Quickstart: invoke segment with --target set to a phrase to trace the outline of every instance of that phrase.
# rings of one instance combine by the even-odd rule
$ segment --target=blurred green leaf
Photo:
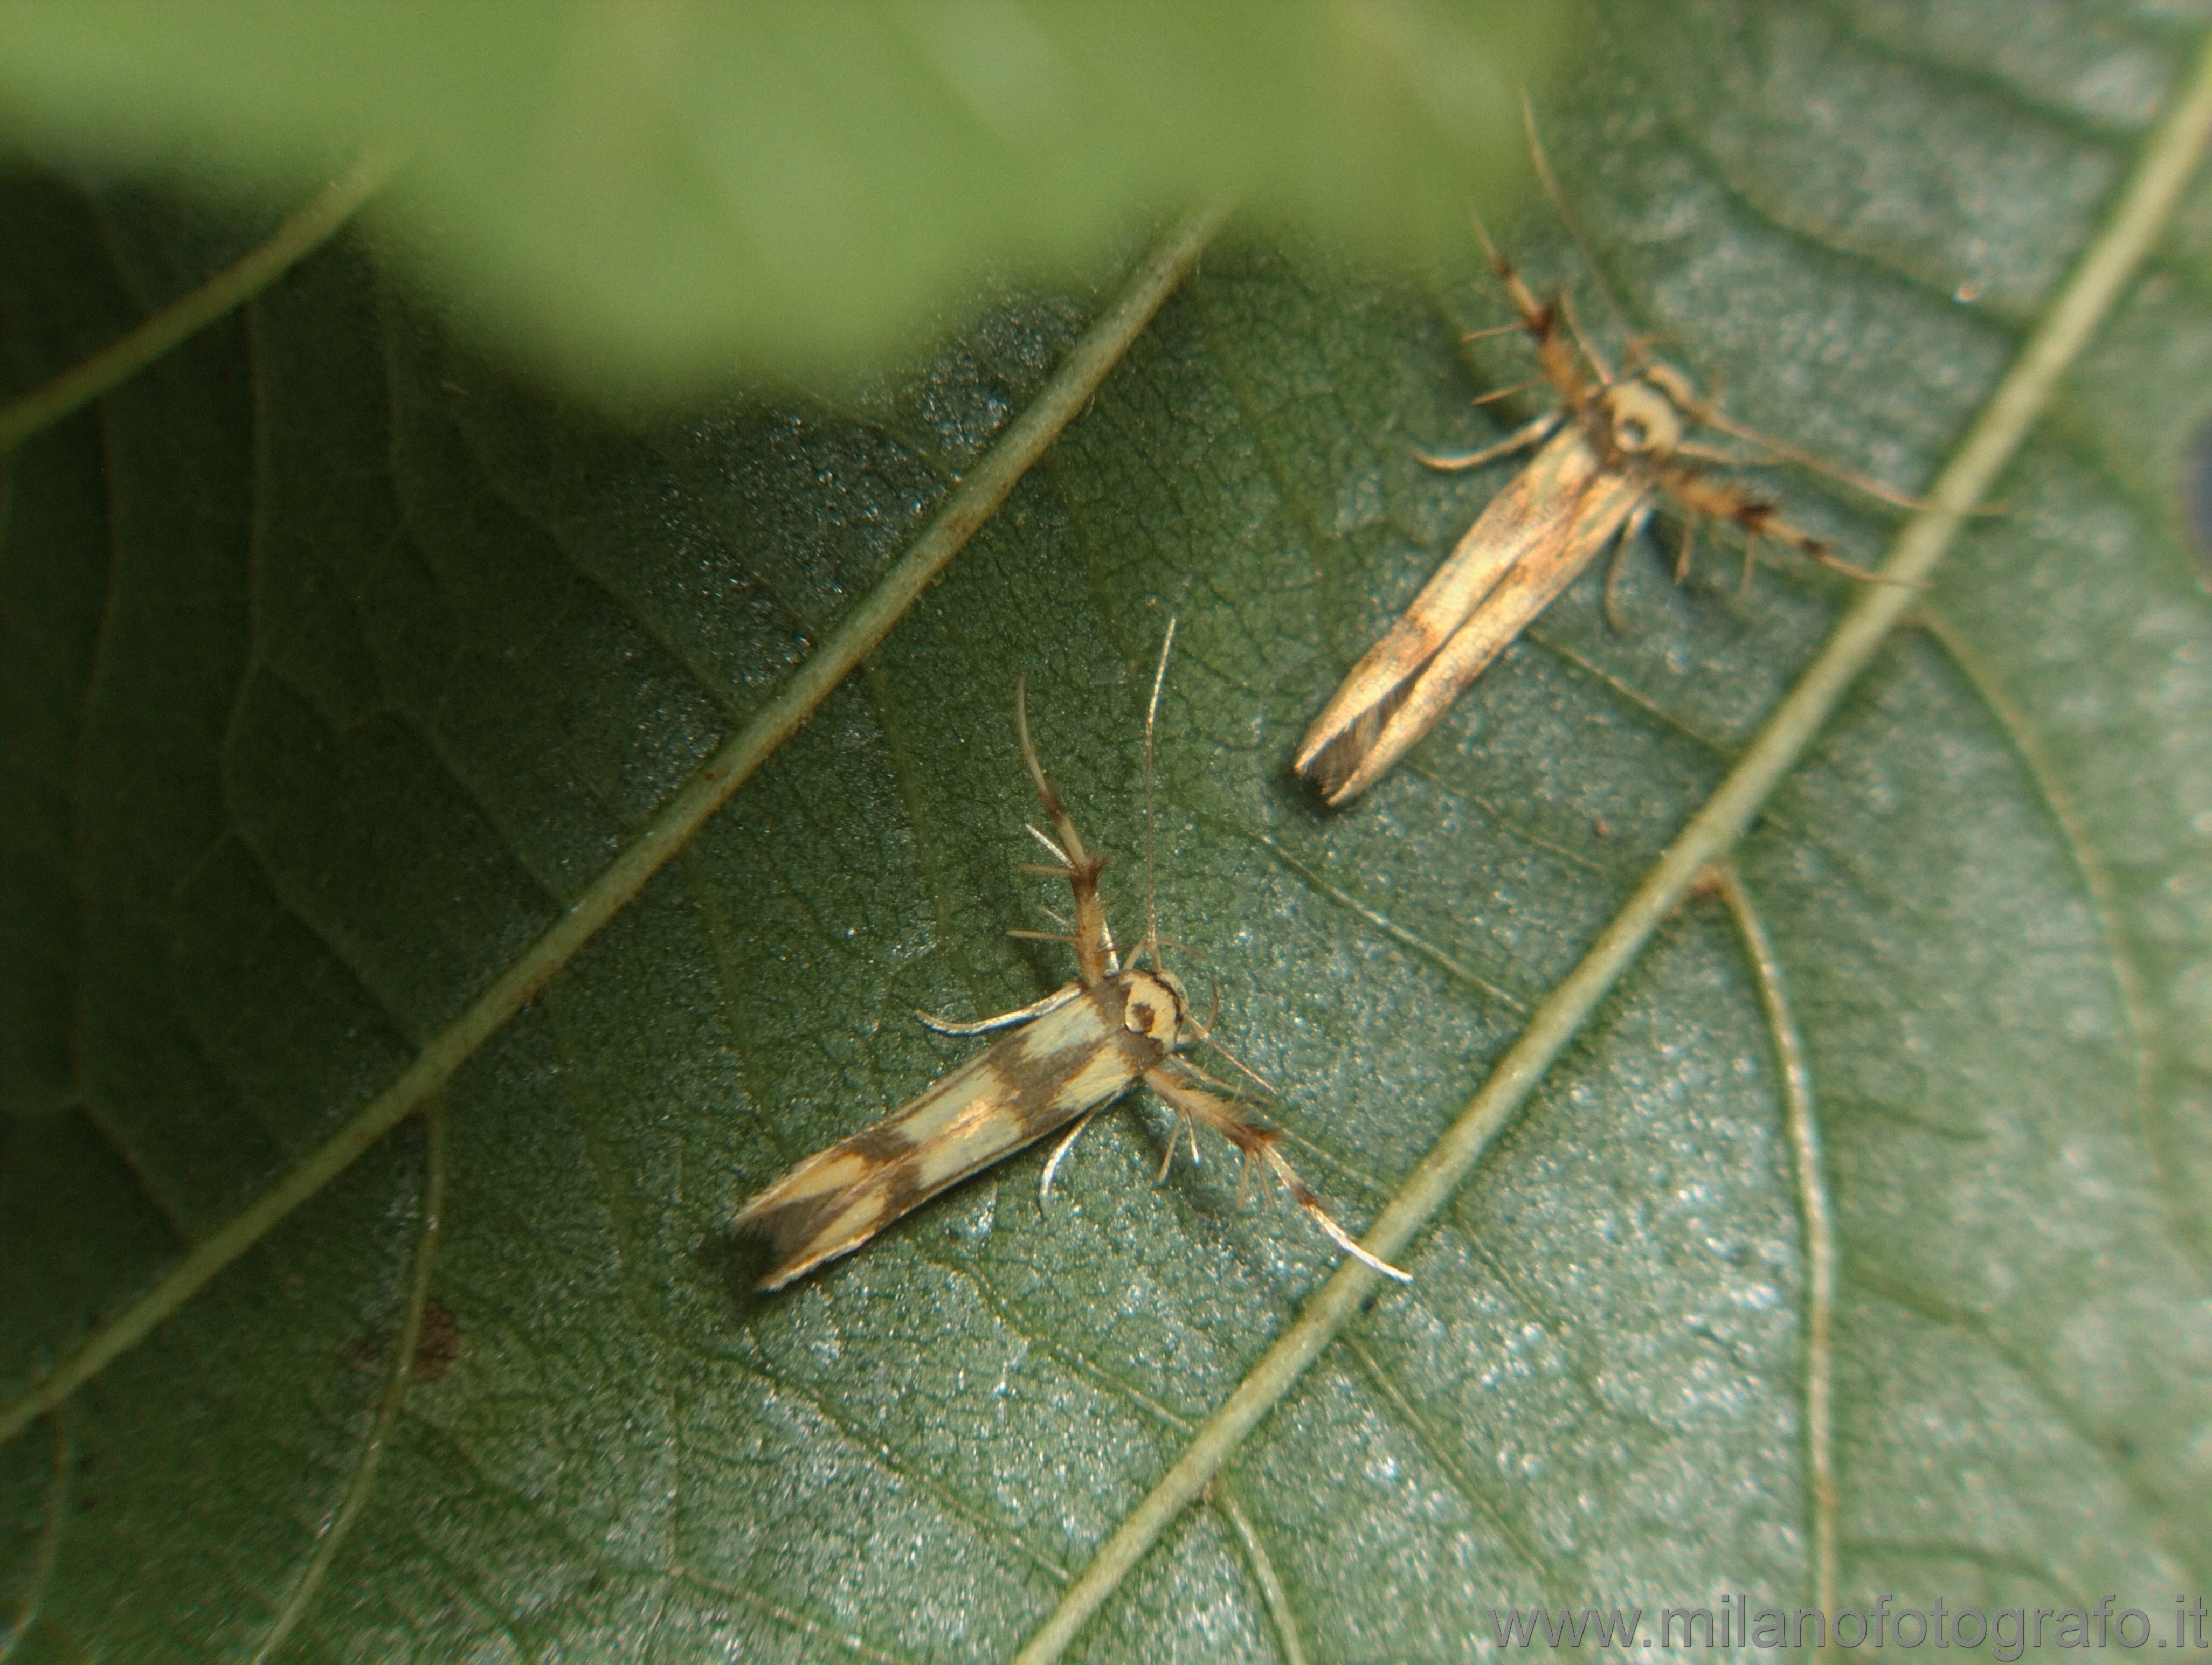
[[[1327,817],[1285,778],[1317,704],[1504,476],[1421,469],[1415,448],[1477,443],[1498,430],[1466,403],[1523,378],[1510,341],[1461,347],[1504,311],[1471,251],[1432,282],[1296,238],[1246,234],[1200,275],[937,590],[629,911],[464,1072],[448,1097],[453,1166],[433,1287],[455,1350],[412,1392],[372,1494],[289,1653],[1003,1657],[1328,1269],[1327,1247],[1278,1198],[1239,1206],[1223,1152],[1153,1183],[1168,1125],[1133,1104],[1087,1134],[1050,1213],[1033,1206],[1038,1157],[931,1206],[862,1254],[772,1299],[722,1232],[737,1200],[970,1054],[918,1028],[909,1009],[998,1010],[1062,974],[1051,951],[1007,943],[1054,888],[1025,876],[1015,676],[1127,920],[1138,905],[1139,725],[1151,658],[1170,613],[1184,620],[1163,716],[1160,911],[1238,1054],[1277,1082],[1300,1164],[1351,1224],[1364,1223],[1579,954],[1832,621],[1836,583],[1633,551],[1624,577],[1632,635],[1611,635],[1595,576],[1510,651],[1398,773],[1348,816]],[[385,1082],[583,886],[906,541],[1103,303],[1094,290],[1004,288],[968,298],[979,324],[934,354],[837,401],[726,391],[678,417],[621,424],[528,391],[353,248],[335,250],[9,463],[0,547],[0,1393],[9,1396]],[[2176,491],[2187,433],[2212,402],[2212,192],[2203,183],[1929,604],[1931,629],[1899,640],[1744,847],[1807,1044],[1844,1257],[1834,1385],[1844,1595],[1924,1609],[2094,1606],[2106,1592],[2163,1626],[2211,1561],[2212,610],[2181,541]],[[1414,1258],[1412,1290],[1386,1297],[1319,1365],[1085,1636],[1093,1658],[1462,1657],[1515,1606],[1811,1601],[1799,1202],[1756,991],[1726,920],[1686,909]],[[1668,338],[1745,419],[1910,489],[1925,483],[2083,243],[2189,42],[2154,20],[2015,8],[1656,6],[1614,13],[1544,127],[1628,324]],[[423,1147],[411,1129],[378,1147],[50,1423],[0,1450],[0,1613],[25,1616],[16,1660],[249,1652],[279,1612],[359,1461],[421,1221]],[[256,229],[133,193],[18,173],[0,193],[0,375],[12,390],[59,368],[222,262]],[[1887,513],[1812,479],[1778,477],[1792,512],[1851,556],[1878,554]],[[1577,271],[1547,211],[1509,245],[1540,289]]]
[[[580,0],[320,8],[233,0],[185,9],[138,3],[16,4],[0,9],[0,133],[82,163],[163,172],[226,190],[305,185],[369,145],[412,158],[378,215],[406,263],[459,301],[476,330],[592,387],[627,395],[715,384],[734,362],[817,375],[901,350],[918,332],[967,315],[987,271],[1057,277],[1098,268],[1102,245],[1198,198],[1237,192],[1271,215],[1303,215],[1387,248],[1428,247],[1519,163],[1518,88],[1540,79],[1563,16],[1559,7],[1480,0],[1240,0],[1093,6],[885,0],[808,7],[599,3]]]

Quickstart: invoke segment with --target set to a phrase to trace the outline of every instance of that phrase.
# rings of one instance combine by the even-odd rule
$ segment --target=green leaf
[[[1431,278],[1292,237],[1232,237],[880,651],[544,992],[471,1054],[445,1101],[434,1312],[381,1463],[356,1484],[423,1251],[429,1140],[394,1132],[0,1457],[0,1597],[20,1658],[244,1653],[994,1658],[1009,1654],[1298,1310],[1334,1259],[1279,1197],[1240,1203],[1231,1162],[1154,1178],[1170,1130],[1133,1099],[1088,1133],[1040,1218],[1036,1153],[918,1211],[863,1252],[771,1299],[726,1235],[735,1202],[798,1156],[887,1111],[968,1055],[909,1009],[994,1012],[1064,975],[1052,949],[1007,942],[1052,883],[1023,875],[1034,812],[1008,714],[1022,674],[1040,744],[1090,836],[1127,929],[1141,908],[1140,719],[1159,633],[1182,620],[1160,724],[1159,904],[1201,1004],[1260,1071],[1300,1167],[1356,1229],[1452,1119],[1522,1017],[1585,949],[1849,602],[1849,585],[1794,565],[1764,566],[1743,595],[1711,538],[1689,584],[1673,585],[1670,548],[1632,550],[1622,576],[1632,634],[1607,630],[1594,572],[1468,693],[1445,724],[1356,810],[1324,815],[1285,776],[1305,721],[1510,471],[1443,476],[1415,449],[1477,444],[1500,430],[1467,401],[1524,378],[1510,340],[1461,347],[1506,315],[1472,249]],[[1492,1643],[1493,1609],[1812,1605],[1822,1513],[1809,1478],[1808,1404],[1833,1393],[1839,1601],[1860,1607],[2089,1608],[2113,1595],[2170,1634],[2211,1563],[2212,612],[2180,540],[2178,472],[2212,363],[2212,192],[2201,181],[2175,230],[1925,600],[1926,627],[1896,639],[1739,857],[1802,1037],[1841,1252],[1832,1373],[1807,1367],[1806,1194],[1791,1163],[1773,1035],[1727,915],[1711,900],[1680,912],[1464,1191],[1419,1244],[1410,1290],[1384,1293],[1083,1632],[1094,1658],[1461,1657]],[[327,252],[8,465],[0,613],[0,1395],[11,1400],[189,1247],[300,1164],[574,902],[944,502],[1112,296],[1005,289],[975,299],[983,323],[906,370],[837,401],[761,390],[618,424],[531,391],[353,249]],[[1574,100],[1542,112],[1544,131],[1628,324],[1727,391],[1730,409],[1844,465],[1923,486],[1980,403],[2103,213],[2191,43],[2154,21],[1990,12],[1655,6],[1600,31]],[[10,388],[29,386],[251,240],[252,228],[124,193],[18,174],[1,196],[0,353]],[[1814,476],[1771,475],[1793,518],[1874,560],[1899,517]],[[1578,258],[1548,209],[1506,239],[1540,290]],[[328,1577],[299,1601],[319,1535],[351,1492]],[[1603,302],[1579,282],[1577,311],[1617,348]]]
[[[816,375],[894,353],[948,312],[972,316],[975,286],[992,270],[1054,277],[1096,269],[1101,241],[1196,199],[1233,191],[1273,215],[1314,216],[1370,244],[1432,248],[1474,190],[1512,172],[1517,155],[1516,89],[1540,79],[1564,17],[1559,9],[1489,0],[1404,0],[1386,6],[1255,0],[1083,6],[871,2],[822,7],[606,5],[569,0],[313,9],[249,0],[173,7],[33,1],[0,9],[0,135],[83,164],[161,170],[234,193],[279,182],[299,191],[368,145],[411,161],[378,209],[392,254],[459,302],[474,335],[514,346],[569,381],[622,397],[719,385],[733,360]]]

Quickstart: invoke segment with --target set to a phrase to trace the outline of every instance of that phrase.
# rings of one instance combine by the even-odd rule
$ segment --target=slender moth
[[[1186,1038],[1207,1039],[1179,979],[1161,965],[1151,894],[1152,732],[1175,626],[1169,625],[1146,723],[1146,936],[1125,966],[1117,954],[1097,884],[1108,858],[1089,851],[1037,756],[1028,726],[1024,684],[1017,681],[1014,724],[1022,760],[1058,838],[1029,828],[1055,861],[1023,869],[1069,881],[1076,914],[1068,935],[1012,934],[1070,943],[1078,960],[1078,978],[1030,1006],[976,1023],[951,1023],[917,1014],[940,1032],[971,1034],[1012,1027],[1012,1033],[878,1123],[807,1158],[743,1206],[735,1228],[769,1238],[776,1259],[759,1287],[776,1290],[830,1260],[856,1250],[883,1228],[952,1185],[1055,1131],[1073,1125],[1046,1164],[1040,1196],[1090,1118],[1141,1080],[1177,1113],[1160,1173],[1163,1179],[1187,1125],[1194,1157],[1199,1125],[1222,1134],[1243,1153],[1246,1173],[1261,1165],[1340,1249],[1389,1277],[1408,1278],[1360,1247],[1326,1211],[1281,1153],[1279,1132],[1245,1119],[1234,1099],[1210,1090],[1222,1086],[1176,1055]]]
[[[1788,524],[1775,504],[1704,474],[1696,464],[1758,463],[1691,441],[1687,430],[1701,424],[1763,446],[1773,456],[1821,468],[1803,454],[1735,425],[1698,398],[1681,372],[1634,349],[1617,375],[1583,336],[1564,298],[1540,303],[1477,221],[1485,251],[1518,317],[1503,330],[1526,333],[1560,406],[1493,445],[1464,456],[1420,458],[1439,469],[1467,469],[1530,446],[1540,447],[1520,475],[1492,500],[1391,629],[1358,663],[1304,736],[1293,764],[1332,806],[1343,806],[1373,784],[1438,720],[1460,693],[1616,539],[1623,548],[1643,530],[1662,493],[1676,500],[1686,516],[1675,577],[1685,577],[1698,519],[1733,522],[1745,534],[1745,582],[1760,537],[1786,543],[1815,562],[1867,580],[1875,576],[1833,555],[1823,542]],[[1893,503],[1911,501],[1854,475],[1822,469]],[[1534,159],[1556,202],[1559,193],[1539,146]]]

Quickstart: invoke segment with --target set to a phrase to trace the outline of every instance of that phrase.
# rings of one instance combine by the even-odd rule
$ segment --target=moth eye
[[[1616,427],[1616,437],[1621,445],[1632,451],[1639,451],[1646,448],[1650,441],[1650,430],[1641,420],[1633,417],[1625,419]]]

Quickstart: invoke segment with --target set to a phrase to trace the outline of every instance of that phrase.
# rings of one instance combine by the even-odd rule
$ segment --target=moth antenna
[[[1157,972],[1159,968],[1155,887],[1156,849],[1156,821],[1154,799],[1154,740],[1157,714],[1178,619],[1171,616],[1165,632],[1146,714],[1144,743],[1144,790],[1146,814],[1146,935],[1139,953]]]

